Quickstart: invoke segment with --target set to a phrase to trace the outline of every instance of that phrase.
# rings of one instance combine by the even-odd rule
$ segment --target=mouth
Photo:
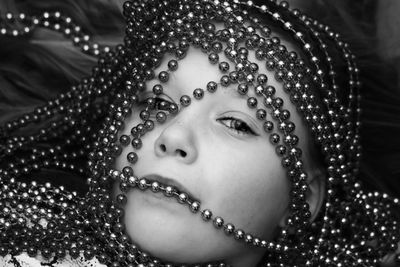
[[[147,187],[155,193],[159,192],[163,192],[167,197],[175,197],[179,202],[184,203],[190,204],[196,200],[192,192],[183,185],[174,179],[162,176],[155,174],[150,174],[142,177],[142,178],[146,179],[147,183]]]

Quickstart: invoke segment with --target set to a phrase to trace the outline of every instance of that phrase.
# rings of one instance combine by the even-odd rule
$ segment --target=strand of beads
[[[59,12],[44,12],[41,16],[35,17],[28,16],[23,13],[14,16],[12,13],[6,13],[5,18],[0,18],[0,34],[13,37],[25,36],[32,33],[37,27],[41,27],[53,30],[61,33],[72,40],[74,45],[79,46],[84,53],[91,55],[98,56],[102,52],[109,52],[110,48],[106,46],[101,46],[96,43],[90,43],[90,36],[83,33],[80,26],[76,25],[70,17],[64,16]]]

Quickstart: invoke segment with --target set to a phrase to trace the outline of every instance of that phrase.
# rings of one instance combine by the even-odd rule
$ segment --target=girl
[[[286,1],[279,4],[272,1],[259,5],[249,2],[189,1],[134,1],[123,4],[127,24],[124,44],[116,47],[114,51],[91,44],[69,20],[57,13],[45,13],[40,19],[20,17],[20,21],[28,25],[23,34],[40,25],[72,33],[72,40],[88,54],[101,56],[91,76],[44,106],[4,125],[1,175],[2,191],[1,252],[5,260],[22,261],[14,255],[29,255],[28,260],[48,261],[54,264],[83,264],[73,259],[83,257],[95,264],[144,266],[195,265],[218,266],[375,266],[396,250],[399,237],[396,213],[399,201],[379,192],[365,192],[359,181],[358,175],[361,152],[360,137],[359,71],[349,47],[329,28],[297,10],[290,10]],[[83,198],[51,184],[26,183],[23,179],[36,170],[58,168],[86,175],[89,189]],[[31,122],[42,123],[37,135],[15,137],[16,132]],[[87,166],[75,164],[86,155],[88,160]],[[8,28],[3,33],[13,35],[20,33]]]

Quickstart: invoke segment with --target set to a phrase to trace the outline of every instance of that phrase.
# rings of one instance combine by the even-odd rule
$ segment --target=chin
[[[179,207],[182,211],[174,207],[180,204],[171,203],[172,207],[169,209],[169,203],[164,204],[162,203],[158,206],[146,202],[142,202],[139,198],[134,198],[131,205],[128,204],[125,219],[126,230],[133,243],[137,245],[143,251],[164,261],[172,263],[195,263],[203,259],[199,255],[207,255],[200,252],[199,247],[203,247],[201,238],[202,234],[197,231],[197,226],[200,222],[194,223],[199,219],[188,211],[184,210],[186,207]]]

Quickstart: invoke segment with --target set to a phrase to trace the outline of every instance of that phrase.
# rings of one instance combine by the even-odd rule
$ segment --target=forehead
[[[235,63],[228,59],[223,50],[227,47],[227,43],[222,43],[223,47],[222,52],[218,53],[219,61],[215,64],[210,63],[207,52],[204,52],[199,48],[190,47],[185,58],[178,61],[179,66],[177,71],[170,73],[170,79],[168,83],[184,83],[191,82],[184,86],[191,86],[193,89],[198,88],[204,88],[209,81],[214,81],[218,83],[223,75],[235,70]],[[283,86],[274,79],[274,72],[266,69],[266,60],[260,60],[256,58],[255,50],[248,49],[248,61],[257,64],[259,69],[258,73],[262,73],[267,75],[269,85],[275,86],[278,88]],[[273,31],[273,36],[279,38],[281,44],[285,46],[288,51],[293,51],[299,54],[302,53],[295,46],[293,42],[288,40],[287,36]],[[155,69],[156,78],[160,71],[167,70],[169,61],[175,59],[173,55],[168,54],[163,57],[161,65]],[[222,62],[228,62],[230,69],[225,73],[221,72],[218,63]],[[226,29],[223,23],[219,22],[212,22],[215,26],[216,31]],[[157,78],[148,82],[148,89],[159,82]],[[255,33],[262,37],[263,35],[259,29],[255,29]],[[245,44],[242,42],[238,44],[238,48],[245,48]],[[250,26],[245,23],[243,26]],[[232,85],[228,87],[231,89]]]

